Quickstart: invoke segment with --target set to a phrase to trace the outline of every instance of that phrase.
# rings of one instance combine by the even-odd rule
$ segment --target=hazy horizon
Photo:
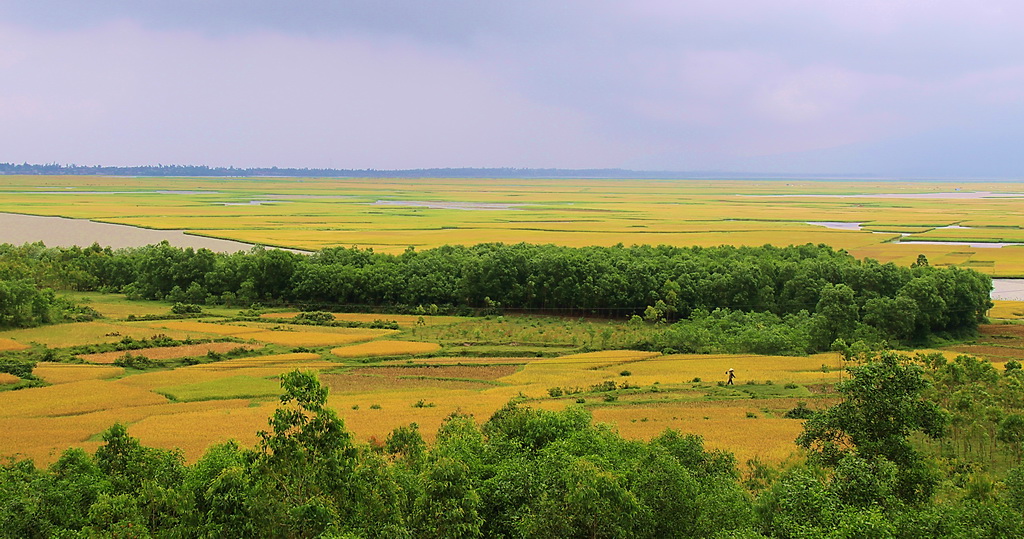
[[[82,4],[68,0],[0,1],[0,123],[0,162],[127,166],[167,163],[211,166],[401,170],[427,168],[539,168],[821,175],[909,178],[1024,178],[1024,68],[1024,5],[1003,0],[821,3],[808,0],[758,1],[523,2],[504,4],[451,0],[427,3],[404,0],[287,3],[279,0],[156,3],[104,0]]]

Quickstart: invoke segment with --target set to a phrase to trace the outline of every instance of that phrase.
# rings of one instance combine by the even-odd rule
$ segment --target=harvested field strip
[[[254,333],[261,332],[261,329],[229,324],[218,324],[202,322],[188,321],[166,321],[155,324],[161,327],[182,331],[198,332],[221,335],[232,336],[241,336]]]
[[[166,395],[174,400],[184,402],[219,399],[258,398],[276,396],[282,393],[280,382],[276,380],[246,376],[233,376],[212,380],[159,388],[154,391]]]
[[[365,375],[375,375],[387,377],[413,377],[444,378],[464,380],[494,380],[512,374],[517,371],[519,367],[511,365],[492,366],[488,365],[480,366],[401,366],[379,367],[364,367],[353,370],[350,374]]]
[[[87,365],[39,362],[33,371],[34,375],[51,384],[61,384],[87,380],[114,378],[123,374],[125,370],[121,367],[109,366]]]
[[[0,352],[7,351],[15,351],[24,349],[29,348],[29,346],[18,342],[8,338],[0,338]]]
[[[158,347],[134,350],[109,352],[79,355],[78,357],[87,362],[103,364],[112,364],[116,359],[128,354],[135,356],[142,356],[154,360],[161,360],[200,356],[205,355],[212,351],[216,353],[225,353],[240,348],[247,350],[259,349],[262,345],[223,342],[192,345],[187,345],[167,347]]]
[[[966,354],[989,358],[1012,359],[1024,359],[1024,349],[1003,346],[979,345],[963,345],[950,347],[947,349]]]
[[[21,381],[21,378],[15,375],[7,373],[0,373],[0,385],[5,385],[17,383]]]
[[[96,380],[86,380],[44,387],[32,388],[19,391],[0,394],[0,417],[48,417],[68,415],[78,415],[92,412],[165,403],[167,399],[143,389],[124,386],[117,386],[112,382]]]
[[[1024,338],[1015,338],[1011,336],[989,336],[980,338],[973,344],[982,345],[989,345],[1024,350]]]
[[[458,357],[437,357],[401,360],[404,364],[429,365],[523,365],[530,362],[540,360],[543,358],[532,357],[528,358],[520,357]],[[388,361],[383,364],[393,364]]]
[[[393,377],[377,375],[337,374],[320,374],[321,383],[330,388],[331,395],[356,394],[361,394],[379,391],[422,389],[467,390],[481,389],[493,387],[492,383],[463,380],[450,380],[430,378],[410,377]],[[367,395],[366,398],[373,398],[373,395]],[[446,395],[443,400],[448,400]]]
[[[363,330],[363,332],[355,333],[326,333],[307,331],[261,331],[244,335],[245,338],[271,343],[289,346],[307,346],[314,347],[338,345],[369,340],[378,337],[382,333],[369,333],[369,331],[380,332],[388,330]]]
[[[987,336],[1003,336],[1012,337],[1020,339],[1024,339],[1024,324],[991,324],[979,326],[979,334]]]
[[[408,341],[401,341],[381,340],[345,347],[331,349],[332,354],[339,357],[372,357],[421,354],[437,352],[441,347],[435,343]]]

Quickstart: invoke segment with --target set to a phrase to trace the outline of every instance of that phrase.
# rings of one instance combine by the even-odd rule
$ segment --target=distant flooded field
[[[991,295],[993,299],[1019,301],[1024,301],[1024,279],[993,279],[993,291]]]
[[[355,247],[393,254],[442,246],[519,242],[577,247],[626,245],[738,246],[825,244],[858,257],[909,266],[924,254],[931,265],[966,267],[1000,278],[1024,278],[1024,182],[931,182],[792,180],[664,180],[409,178],[178,178],[35,176],[5,176],[0,184],[0,212],[74,218],[72,230],[44,220],[45,225],[27,225],[27,233],[0,229],[0,242],[44,241],[49,244],[82,244],[141,245],[166,239],[176,245],[203,246],[220,251],[235,251],[256,244],[312,251],[336,247]],[[87,224],[86,219],[136,228]]]
[[[766,197],[829,198],[869,198],[892,199],[948,199],[971,200],[990,198],[1024,198],[1024,193],[997,193],[986,191],[963,192],[956,191],[954,192],[922,193],[869,193],[847,194],[780,194],[758,195],[741,194],[737,196],[768,198]]]
[[[158,243],[165,240],[172,245],[180,247],[205,248],[212,251],[230,253],[249,250],[253,245],[241,242],[190,235],[178,230],[156,230],[76,219],[0,213],[0,243],[8,243],[16,245],[41,241],[49,247],[67,247],[74,246],[87,247],[95,243],[113,248],[138,247]]]

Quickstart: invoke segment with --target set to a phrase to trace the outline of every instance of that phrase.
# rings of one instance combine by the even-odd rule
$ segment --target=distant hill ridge
[[[80,175],[147,176],[254,177],[264,176],[272,177],[407,178],[515,178],[538,179],[682,179],[705,178],[739,178],[778,179],[807,178],[826,179],[830,177],[849,179],[863,176],[805,175],[784,175],[764,173],[734,173],[718,171],[643,171],[613,168],[609,169],[510,168],[432,168],[381,170],[375,169],[285,168],[274,167],[262,168],[211,167],[204,165],[89,166],[53,164],[28,164],[0,163],[0,175]]]

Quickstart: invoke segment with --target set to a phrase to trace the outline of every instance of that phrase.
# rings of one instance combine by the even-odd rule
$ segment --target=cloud
[[[141,2],[130,0],[99,0],[85,4],[70,0],[0,1],[0,77],[13,83],[0,88],[0,120],[15,128],[0,136],[1,159],[102,163],[184,163],[358,167],[487,166],[636,167],[666,169],[742,169],[753,165],[801,172],[813,164],[826,172],[869,164],[879,170],[935,170],[927,148],[943,144],[966,149],[938,160],[966,171],[982,137],[967,133],[1004,132],[1003,123],[1024,117],[1024,4],[1002,0],[980,3],[963,0],[828,2],[813,0],[636,1],[580,0],[499,3],[470,0],[224,1]],[[901,162],[885,149],[886,141],[914,147]]]
[[[368,168],[515,165],[525,155],[538,166],[600,161],[615,150],[590,132],[585,119],[568,110],[527,101],[514,92],[496,85],[472,65],[399,40],[319,39],[272,33],[253,33],[216,39],[192,33],[148,31],[128,21],[76,31],[42,34],[4,29],[0,49],[19,52],[17,61],[3,69],[6,76],[20,83],[0,90],[0,113],[18,127],[0,132],[0,144],[7,154],[23,160],[116,164],[164,162],[251,166],[326,166]]]

